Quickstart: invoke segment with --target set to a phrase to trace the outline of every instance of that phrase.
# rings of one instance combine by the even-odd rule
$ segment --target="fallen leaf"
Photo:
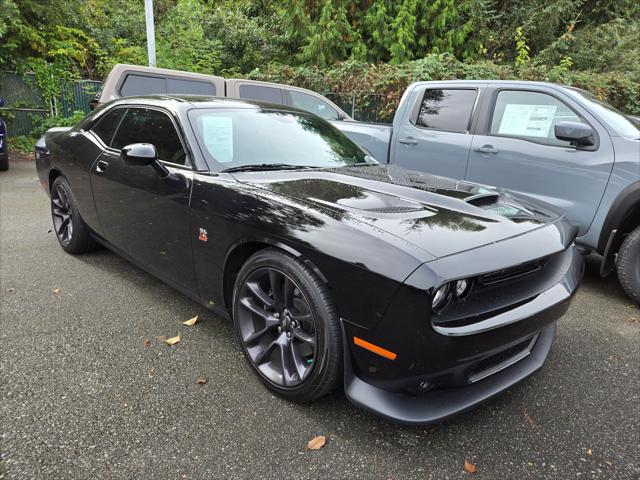
[[[608,360],[612,361],[616,361],[620,359],[621,358],[617,355],[609,355]]]
[[[47,233],[51,233],[52,231],[50,228],[47,232]]]
[[[533,419],[528,413],[526,410],[523,410],[523,414],[525,418],[525,419],[529,425],[533,430],[537,430],[539,428],[538,426]]]
[[[145,338],[144,341],[144,347],[148,347],[150,346],[150,342],[148,338]]]
[[[207,383],[207,379],[203,377],[198,377],[196,380],[196,384],[200,384],[201,385]]]
[[[8,292],[13,292],[16,290],[14,288],[10,288],[9,287]]]
[[[640,318],[632,316],[625,321],[628,323],[640,323]]]
[[[52,293],[56,294],[60,293],[61,289],[59,288],[54,288],[52,291]]]
[[[586,453],[591,456],[593,453],[591,448],[588,448]]]
[[[308,442],[307,448],[310,450],[317,450],[321,448],[325,445],[326,441],[326,437],[323,435],[314,438]]]
[[[171,346],[179,342],[180,342],[180,335],[178,334],[177,336],[169,338],[166,339],[165,342],[167,345]]]
[[[149,378],[153,377],[155,373],[155,368],[153,367],[151,368],[149,368],[148,373]]]
[[[156,340],[163,342],[165,342],[167,339],[167,337],[165,336],[155,336]]]
[[[465,460],[464,463],[463,467],[464,471],[471,474],[476,472],[477,470],[477,468],[475,464]]]
[[[188,320],[181,322],[185,325],[190,326],[196,325],[194,324],[198,322],[199,317],[197,314],[196,316]]]

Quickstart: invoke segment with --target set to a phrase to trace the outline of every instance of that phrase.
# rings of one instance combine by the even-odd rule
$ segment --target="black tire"
[[[640,305],[640,227],[636,227],[625,239],[618,253],[616,267],[619,280],[624,290],[631,299]]]
[[[88,252],[100,247],[90,235],[89,229],[81,217],[78,210],[77,201],[71,189],[67,180],[64,176],[58,176],[54,181],[51,187],[51,208],[54,231],[61,246],[66,252],[74,254]]]
[[[7,171],[9,168],[9,160],[8,156],[4,157],[6,158],[0,159],[0,171]]]
[[[279,250],[269,248],[258,252],[247,260],[238,274],[235,284],[233,298],[233,323],[245,355],[254,372],[269,389],[286,398],[302,402],[315,400],[334,390],[341,383],[343,367],[342,333],[337,313],[327,288],[314,271],[298,259]],[[282,288],[272,287],[282,275]],[[263,308],[256,313],[255,304]],[[285,351],[289,359],[285,368]],[[281,375],[278,375],[278,362]],[[255,296],[257,290],[261,295]]]

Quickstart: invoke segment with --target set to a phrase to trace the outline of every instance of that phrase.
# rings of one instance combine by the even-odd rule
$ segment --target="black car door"
[[[91,180],[96,207],[106,240],[156,275],[178,287],[195,292],[195,283],[189,225],[189,206],[192,183],[192,172],[184,144],[169,113],[158,108],[128,107],[111,139],[102,139],[104,150],[92,167]],[[152,166],[137,166],[126,164],[120,157],[121,148],[133,143],[151,143],[156,147],[159,159],[172,174],[163,179]]]

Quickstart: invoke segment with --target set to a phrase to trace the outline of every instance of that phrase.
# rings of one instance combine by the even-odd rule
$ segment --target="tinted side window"
[[[105,145],[110,146],[113,136],[120,121],[126,110],[126,108],[117,108],[107,113],[103,118],[101,118],[98,122],[91,130],[100,138]]]
[[[156,77],[142,75],[128,74],[120,90],[120,94],[123,96],[131,96],[153,94],[166,93],[165,79]]]
[[[175,94],[183,94],[216,95],[216,88],[214,84],[205,81],[187,80],[167,78],[166,93]]]
[[[176,130],[168,115],[157,110],[141,108],[130,108],[121,123],[112,143],[113,148],[120,149],[127,145],[134,143],[150,143],[156,147],[159,159],[169,162],[184,165],[186,156]]]
[[[468,129],[471,115],[477,96],[477,91],[472,89],[426,89],[416,123],[420,127],[452,132],[458,132],[465,133]]]
[[[280,104],[284,104],[282,93],[281,89],[256,85],[241,85],[239,91],[240,98],[245,99],[249,99]]]
[[[338,112],[327,103],[317,97],[304,93],[292,90],[288,93],[290,93],[293,106],[315,114],[327,120],[338,120]]]
[[[555,139],[555,124],[561,121],[566,121],[586,123],[564,103],[552,96],[541,92],[519,91],[499,91],[493,114],[490,134],[497,135],[519,137],[547,144],[561,146],[570,146],[569,142]]]

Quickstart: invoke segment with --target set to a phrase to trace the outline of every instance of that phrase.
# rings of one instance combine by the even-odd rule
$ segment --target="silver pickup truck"
[[[251,99],[294,106],[314,113],[328,120],[382,163],[395,163],[410,169],[502,188],[531,196],[562,208],[579,228],[578,243],[586,250],[602,255],[601,274],[606,275],[616,268],[622,286],[632,299],[640,303],[640,134],[636,119],[624,115],[586,91],[560,85],[537,82],[500,81],[450,81],[413,83],[404,93],[391,125],[357,122],[329,100],[318,93],[292,86],[130,65],[116,65],[105,81],[98,103],[123,97],[159,93],[188,93]]]
[[[631,298],[640,304],[640,133],[635,118],[626,116],[588,92],[572,87],[540,82],[505,81],[444,81],[414,83],[405,91],[391,126],[347,121],[333,123],[382,163],[395,163],[410,169],[502,188],[535,197],[565,210],[569,219],[579,226],[578,244],[602,255],[601,274],[608,274],[616,266],[621,284]]]

